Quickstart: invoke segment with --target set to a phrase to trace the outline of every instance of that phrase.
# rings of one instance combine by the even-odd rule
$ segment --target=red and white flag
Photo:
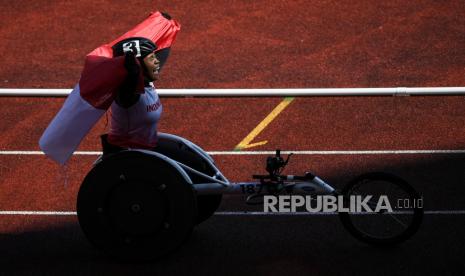
[[[102,45],[87,55],[81,77],[57,114],[48,126],[39,141],[40,148],[48,157],[61,164],[65,164],[90,130],[98,121],[110,106],[115,98],[119,87],[126,77],[127,72],[124,66],[124,56],[113,57],[112,46],[123,39],[131,37],[142,37],[150,39],[158,46],[157,51],[170,47],[174,41],[181,25],[175,20],[166,18],[159,12],[153,12],[141,23],[120,37],[110,43]],[[143,91],[143,79],[141,75],[139,83],[140,89],[137,91]]]

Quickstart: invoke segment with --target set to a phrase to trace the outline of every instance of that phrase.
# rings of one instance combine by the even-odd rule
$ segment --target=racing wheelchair
[[[99,157],[83,181],[78,194],[77,203],[77,211],[79,223],[86,237],[95,247],[116,258],[127,260],[152,260],[168,254],[179,248],[190,235],[194,227],[214,214],[221,202],[223,194],[245,194],[247,204],[261,204],[266,195],[325,195],[340,196],[347,205],[352,196],[368,196],[372,198],[365,203],[372,207],[375,199],[387,194],[392,203],[409,201],[409,205],[395,206],[393,211],[364,212],[363,210],[339,211],[338,215],[344,227],[357,239],[366,243],[378,246],[388,246],[400,243],[411,237],[419,228],[423,215],[423,208],[418,204],[422,199],[418,192],[405,181],[397,176],[381,172],[368,173],[361,175],[350,181],[339,191],[309,171],[302,176],[282,174],[291,154],[285,160],[278,149],[275,155],[266,158],[266,175],[252,175],[255,182],[232,183],[220,172],[211,156],[195,144],[181,137],[160,132],[158,144],[162,145],[158,151],[138,150],[125,150]]]

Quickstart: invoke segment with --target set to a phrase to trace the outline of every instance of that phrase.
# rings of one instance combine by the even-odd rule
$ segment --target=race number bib
[[[135,40],[127,42],[122,45],[123,47],[123,51],[124,53],[129,52],[131,52],[135,54],[135,57],[140,57],[141,55],[140,45],[138,40]]]

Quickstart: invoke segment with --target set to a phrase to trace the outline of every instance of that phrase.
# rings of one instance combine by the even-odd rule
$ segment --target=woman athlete
[[[108,134],[102,136],[102,142],[104,155],[126,149],[134,148],[153,150],[157,144],[157,124],[160,118],[162,111],[162,106],[160,100],[153,84],[154,81],[158,80],[160,72],[168,57],[170,49],[169,47],[155,53],[157,47],[154,42],[146,38],[138,37],[132,37],[123,40],[117,43],[113,47],[113,57],[125,55],[125,67],[128,72],[128,76],[120,88],[114,102],[111,106],[111,116],[110,129]],[[137,91],[138,84],[141,73],[144,79],[144,86],[143,91]]]

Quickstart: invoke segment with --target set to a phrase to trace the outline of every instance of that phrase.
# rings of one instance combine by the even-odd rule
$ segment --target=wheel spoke
[[[402,221],[392,214],[388,213],[387,213],[388,215],[400,224],[405,228],[409,227],[408,226],[402,222]]]

